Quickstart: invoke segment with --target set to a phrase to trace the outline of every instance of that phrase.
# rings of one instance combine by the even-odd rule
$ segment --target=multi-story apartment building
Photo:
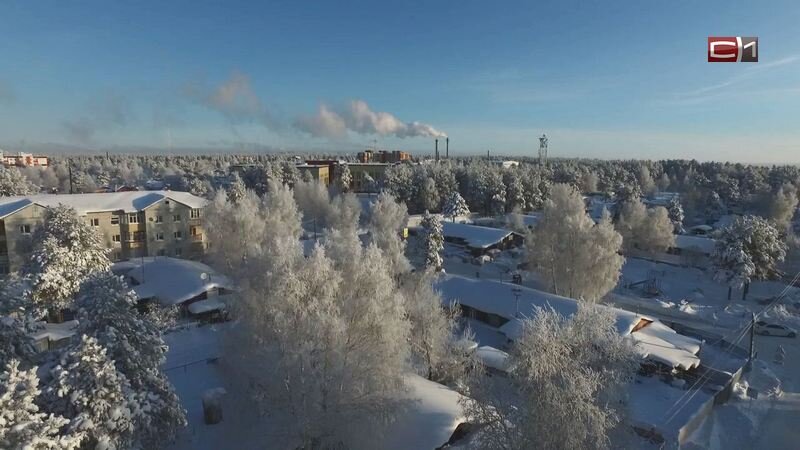
[[[47,167],[49,163],[49,160],[47,156],[36,155],[29,153],[20,152],[15,155],[11,154],[7,154],[1,151],[0,152],[0,158],[5,166],[26,166]]]
[[[298,170],[302,173],[308,172],[310,174],[311,178],[320,182],[327,187],[331,182],[331,177],[330,166],[326,164],[325,165],[319,164],[301,164],[296,166]]]
[[[381,150],[373,151],[372,149],[368,149],[358,153],[357,156],[358,160],[362,163],[397,163],[411,160],[411,156],[408,152],[400,151],[391,151]]]
[[[164,191],[135,191],[125,192],[60,195],[39,195],[0,198],[0,274],[18,270],[26,261],[33,246],[33,233],[43,222],[46,209],[61,204],[71,206],[91,226],[96,228],[110,252],[110,258],[115,261],[144,256],[167,256],[192,259],[199,258],[208,246],[202,229],[202,213],[206,200],[186,192]]]

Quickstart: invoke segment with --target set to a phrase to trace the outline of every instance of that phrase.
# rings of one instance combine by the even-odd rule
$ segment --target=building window
[[[163,221],[163,217],[161,215],[157,215],[155,218],[155,223],[162,223]]]
[[[128,214],[128,223],[131,224],[135,224],[139,223],[139,217],[138,213],[136,214]]]
[[[122,239],[125,241],[130,241],[130,232],[123,232],[122,235]]]
[[[175,248],[174,254],[176,255],[174,256],[182,256],[182,249],[180,248]]]
[[[113,225],[119,225],[120,221],[119,217],[117,216],[112,216],[110,220],[112,226]]]
[[[192,209],[190,212],[190,218],[192,219],[196,219],[200,217],[200,210],[198,209]]]
[[[133,237],[134,237],[134,241],[139,242],[143,241],[146,239],[144,231],[135,231]]]
[[[99,218],[93,218],[89,220],[91,221],[90,222],[91,226],[95,227],[99,227],[100,223],[100,222]]]
[[[121,242],[121,236],[118,234],[112,236],[112,241],[117,243]]]
[[[175,215],[173,215],[173,221],[176,222],[180,222],[181,220],[181,215],[179,214]]]
[[[23,224],[25,225],[20,225],[19,229],[22,234],[30,234],[31,232],[31,226],[28,224]]]
[[[158,241],[163,241],[164,239],[164,233],[162,232],[159,232],[155,233],[155,240]]]
[[[175,230],[174,235],[175,240],[181,240],[182,238],[182,232],[180,231],[176,231]]]

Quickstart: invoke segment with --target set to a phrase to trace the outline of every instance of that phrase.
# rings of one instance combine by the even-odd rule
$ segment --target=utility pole
[[[756,317],[755,313],[751,313],[750,335],[749,356],[748,364],[752,367],[752,361],[755,356],[754,344],[755,336],[755,329]]]
[[[68,161],[68,165],[69,185],[69,193],[73,195],[73,183],[72,166],[72,162],[70,158]]]
[[[519,300],[521,292],[521,289],[516,287],[512,289],[512,291],[515,296],[515,317],[518,318],[520,317],[519,308]]]

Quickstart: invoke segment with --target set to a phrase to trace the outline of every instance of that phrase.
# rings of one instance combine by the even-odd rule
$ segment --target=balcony
[[[203,235],[201,234],[196,234],[190,236],[192,242],[202,242],[203,240]]]

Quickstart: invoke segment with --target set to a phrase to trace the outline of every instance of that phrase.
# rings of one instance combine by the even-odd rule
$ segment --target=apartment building
[[[373,151],[372,149],[368,149],[358,153],[357,156],[358,160],[362,163],[397,163],[411,160],[411,156],[408,152],[400,151],[393,151],[381,150]]]
[[[112,262],[145,256],[168,256],[181,258],[196,259],[203,254],[207,246],[202,227],[202,212],[207,200],[185,192],[165,191],[133,191],[129,192],[97,193],[65,195],[39,195],[0,198],[0,274],[16,271],[26,262],[33,247],[32,237],[36,228],[42,225],[46,209],[61,204],[71,206],[91,226],[96,228],[110,252]]]
[[[297,168],[302,174],[306,172],[310,174],[311,178],[320,182],[326,186],[330,185],[331,181],[331,175],[330,166],[326,164],[300,164],[296,166]]]
[[[47,167],[49,164],[49,160],[47,156],[37,155],[20,152],[16,154],[7,154],[0,150],[0,159],[5,166],[24,166]]]

